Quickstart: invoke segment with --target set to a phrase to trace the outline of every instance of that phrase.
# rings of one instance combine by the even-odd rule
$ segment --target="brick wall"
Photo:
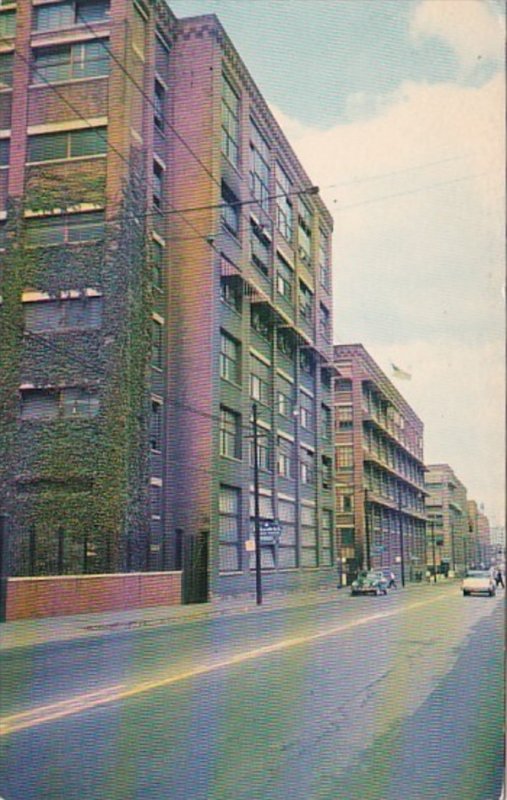
[[[111,611],[118,611],[152,606],[181,604],[181,572],[152,572],[105,575],[10,578],[8,582],[7,605],[7,621],[54,616]]]

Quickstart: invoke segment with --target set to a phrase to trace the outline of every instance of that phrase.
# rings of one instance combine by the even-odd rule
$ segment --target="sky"
[[[169,0],[176,17],[208,13],[217,14],[313,182],[317,184],[334,220],[333,253],[334,336],[337,343],[361,342],[425,423],[425,463],[448,463],[494,524],[503,524],[505,487],[505,180],[505,0]],[[392,363],[412,376],[402,382],[392,376]]]

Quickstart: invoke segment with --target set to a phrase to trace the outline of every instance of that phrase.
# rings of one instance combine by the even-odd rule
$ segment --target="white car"
[[[495,581],[491,574],[486,570],[469,570],[462,582],[462,586],[463,596],[468,596],[472,594],[487,594],[490,596],[494,596],[496,592],[496,586]]]

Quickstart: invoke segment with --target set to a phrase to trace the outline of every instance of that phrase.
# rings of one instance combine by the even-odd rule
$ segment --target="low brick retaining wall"
[[[144,607],[181,604],[181,572],[152,572],[140,573],[14,578],[8,578],[6,621],[54,616],[111,611],[118,611]]]

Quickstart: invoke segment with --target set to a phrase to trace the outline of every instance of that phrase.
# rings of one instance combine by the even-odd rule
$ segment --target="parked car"
[[[469,570],[463,580],[462,585],[463,596],[468,596],[472,594],[486,594],[490,596],[494,596],[496,592],[496,586],[494,578],[491,573],[491,571],[485,570]]]
[[[362,594],[383,595],[387,594],[388,581],[387,580],[381,571],[368,571],[359,574],[356,580],[353,581],[351,585],[351,595],[353,596]]]

